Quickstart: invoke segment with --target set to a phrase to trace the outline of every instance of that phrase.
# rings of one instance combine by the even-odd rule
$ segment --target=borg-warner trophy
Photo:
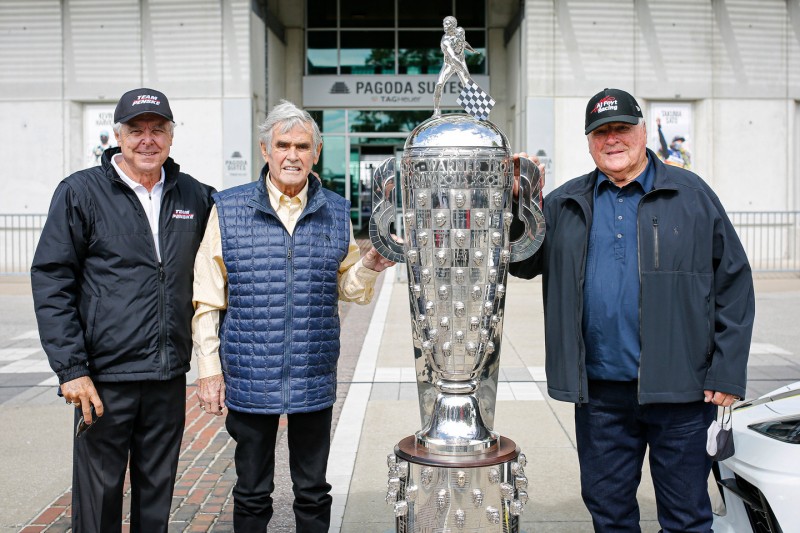
[[[415,128],[406,140],[400,166],[401,217],[396,211],[395,159],[387,159],[373,174],[373,214],[369,225],[372,243],[384,257],[407,265],[412,331],[422,429],[400,441],[388,457],[389,475],[386,501],[394,507],[397,532],[439,533],[465,531],[473,533],[519,532],[519,517],[528,498],[525,458],[514,441],[493,432],[508,264],[532,256],[544,239],[544,219],[537,203],[540,188],[538,167],[524,157],[520,161],[519,197],[515,210],[512,194],[514,164],[506,135],[485,118],[494,102],[470,79],[463,86],[458,102],[470,113],[439,115],[439,93],[434,94],[436,114]],[[526,227],[520,238],[511,242],[509,229],[516,216]],[[443,41],[449,38],[447,17]],[[463,38],[463,33],[453,31],[453,39]],[[489,110],[480,103],[490,101]]]

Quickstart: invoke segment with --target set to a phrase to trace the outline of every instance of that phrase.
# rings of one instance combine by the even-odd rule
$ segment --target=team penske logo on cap
[[[146,95],[138,95],[131,105],[134,106],[141,104],[147,104],[160,105],[161,103],[159,100],[158,96],[144,94]]]
[[[594,108],[591,113],[602,113],[606,111],[618,109],[618,103],[616,97],[612,96],[607,96],[595,104]]]

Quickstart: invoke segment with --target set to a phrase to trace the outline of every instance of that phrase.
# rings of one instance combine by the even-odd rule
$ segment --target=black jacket
[[[639,403],[679,403],[702,400],[705,389],[733,394],[740,397],[745,396],[746,370],[755,311],[751,269],[741,243],[718,198],[703,180],[691,172],[664,164],[648,149],[655,168],[654,189],[642,198],[637,212],[640,289],[640,340]],[[531,259],[510,265],[510,274],[528,279],[543,273],[543,297],[545,318],[546,368],[549,394],[555,399],[577,403],[588,402],[584,341],[582,335],[583,291],[585,264],[593,210],[593,190],[598,170],[570,181],[548,194],[544,201],[546,236],[542,247]],[[519,228],[512,227],[512,234],[520,232]]]
[[[192,347],[191,335],[193,266],[196,253],[202,239],[212,204],[212,188],[179,171],[179,166],[170,158],[164,163],[165,179],[160,216],[159,238],[162,262],[158,262],[150,226],[138,197],[118,176],[110,161],[120,148],[106,149],[100,166],[79,171],[63,180],[56,189],[31,268],[31,277],[35,309],[42,345],[61,383],[87,375],[98,381],[167,380],[188,372]]]

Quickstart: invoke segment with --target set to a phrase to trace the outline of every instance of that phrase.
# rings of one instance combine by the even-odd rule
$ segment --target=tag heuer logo
[[[349,88],[345,82],[339,81],[333,84],[330,90],[330,94],[349,94],[350,92]]]

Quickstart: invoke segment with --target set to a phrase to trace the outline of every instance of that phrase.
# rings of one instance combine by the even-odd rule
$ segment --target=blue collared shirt
[[[621,189],[614,184],[600,171],[594,189],[593,219],[588,247],[584,285],[583,335],[586,347],[586,369],[589,379],[628,381],[638,379],[640,347],[639,327],[640,282],[638,259],[637,215],[638,205],[642,197],[653,189],[654,166],[648,155],[648,165],[636,179]]]

